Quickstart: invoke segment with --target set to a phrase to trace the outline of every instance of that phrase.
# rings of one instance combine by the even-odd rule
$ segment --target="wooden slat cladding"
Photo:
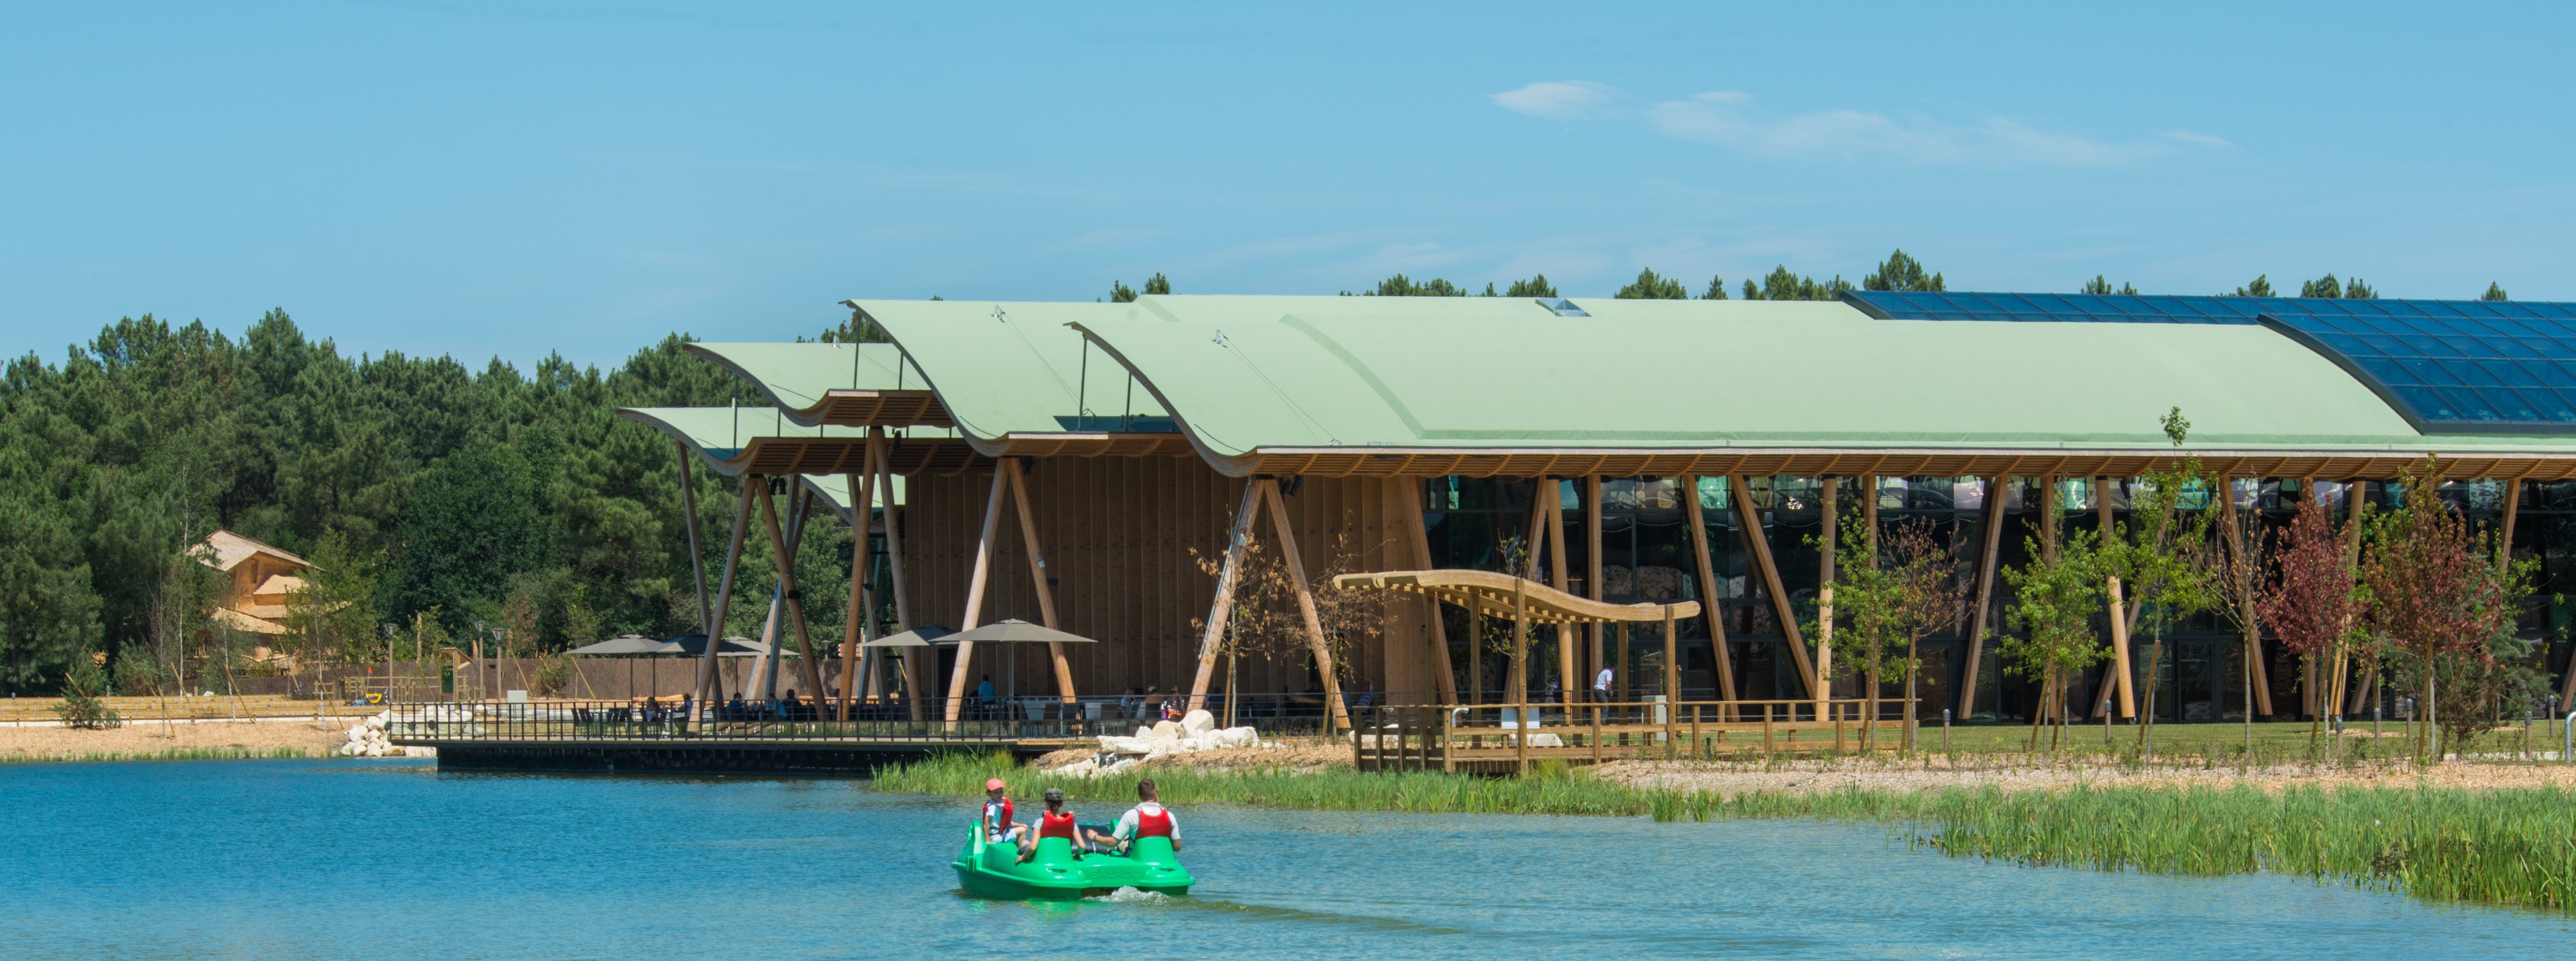
[[[819,416],[820,424],[839,426],[874,426],[897,427],[920,426],[954,427],[953,418],[933,390],[828,390],[823,402],[802,413]]]
[[[1216,581],[1196,560],[1220,555],[1229,524],[1249,480],[1222,476],[1195,457],[1039,458],[1026,477],[1063,629],[1101,641],[1070,652],[1076,688],[1086,695],[1116,695],[1136,686],[1185,691],[1195,671],[1199,621],[1205,618]],[[916,477],[907,488],[907,585],[916,620],[954,627],[962,616],[992,460],[974,471]],[[1384,480],[1308,479],[1285,498],[1311,577],[1321,581],[1338,559],[1344,572],[1408,566],[1387,508],[1393,491]],[[1014,617],[1036,622],[1040,613],[1016,519],[1005,512],[982,622]],[[1390,642],[1401,659],[1426,657],[1419,616],[1391,618],[1381,638],[1344,653],[1359,676],[1386,691],[1391,675],[1419,681],[1429,675],[1421,665],[1387,663]],[[1304,691],[1312,659],[1293,644],[1264,657],[1246,656],[1239,663],[1238,687],[1246,692]],[[978,665],[993,664],[997,680],[1004,676],[999,657],[1015,657],[1020,694],[1051,694],[1049,657],[1041,646],[1027,650],[977,649]]]
[[[1056,457],[1188,457],[1194,453],[1185,436],[1177,433],[1076,433],[1072,434],[1013,435],[988,443],[987,447],[999,447],[1001,456],[1052,458]]]
[[[2129,452],[2038,451],[1752,451],[1645,453],[1536,452],[1372,452],[1262,451],[1251,460],[1253,474],[1334,477],[1721,476],[1726,474],[1816,476],[2142,476],[2176,459],[2176,454]],[[2392,478],[2423,463],[2421,453],[2286,453],[2206,452],[2199,455],[2210,470],[2234,477]],[[2447,477],[2552,480],[2576,478],[2576,456],[2443,454],[2444,473]]]

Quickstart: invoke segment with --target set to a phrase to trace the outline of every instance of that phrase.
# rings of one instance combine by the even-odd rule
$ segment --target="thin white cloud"
[[[1520,88],[1490,95],[1490,99],[1499,106],[1518,113],[1547,119],[1566,120],[1587,118],[1603,113],[1616,93],[1615,88],[1591,81],[1534,82]]]
[[[1992,118],[1969,124],[1950,123],[1920,116],[1897,118],[1869,111],[1838,109],[1775,117],[1754,110],[1751,95],[1740,91],[1716,91],[1656,104],[1646,112],[1654,128],[1668,136],[1718,144],[1749,153],[1768,157],[1884,156],[1917,163],[2023,163],[2060,166],[2113,166],[2172,149],[2156,142],[2118,143],[2035,129],[2013,120]]]
[[[2159,131],[2158,136],[2176,141],[2220,149],[2237,149],[2238,145],[2226,139],[2213,135],[2185,129]]]

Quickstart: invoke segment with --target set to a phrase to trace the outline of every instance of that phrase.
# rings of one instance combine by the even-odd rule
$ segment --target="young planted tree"
[[[2132,490],[2130,520],[2105,536],[2101,555],[2106,577],[2126,587],[2125,607],[2109,613],[2125,620],[2128,635],[2134,638],[2143,624],[2153,639],[2144,664],[2138,744],[2142,757],[2152,757],[2157,682],[2161,679],[2166,628],[2223,602],[2213,571],[2199,561],[2209,549],[2213,528],[2210,509],[2185,510],[2186,498],[2204,500],[2212,484],[2197,456],[2188,456],[2146,476]],[[2162,419],[2162,428],[2175,448],[2180,448],[2187,439],[2190,423],[2176,406]],[[2109,698],[2112,686],[2105,684],[2104,695]]]
[[[1937,629],[1956,622],[1966,587],[1949,552],[1940,546],[1927,519],[1888,524],[1872,538],[1866,530],[1859,506],[1847,509],[1844,527],[1863,534],[1841,539],[1837,551],[1834,613],[1836,618],[1834,676],[1862,678],[1868,718],[1878,718],[1883,680],[1888,674],[1902,672],[1906,728],[1910,738],[1918,699],[1921,640]],[[1864,746],[1874,747],[1875,726],[1863,730]]]
[[[2440,758],[2440,742],[2431,732],[2442,716],[2435,681],[2446,661],[2464,657],[2491,664],[2490,639],[2511,631],[2510,572],[2501,575],[2490,561],[2485,538],[2473,532],[2466,518],[2437,495],[2441,467],[2436,457],[2404,477],[2402,506],[2373,520],[2366,529],[2366,547],[2359,571],[2369,622],[2388,639],[2420,688],[2422,726],[2417,749],[2419,757]]]
[[[2034,708],[2030,747],[2036,751],[2041,727],[2053,716],[2058,721],[2049,738],[2052,752],[2063,735],[2065,715],[2062,705],[2065,685],[2071,675],[2104,659],[2108,655],[2094,627],[2094,618],[2107,604],[2107,578],[2095,533],[2078,530],[2052,555],[2035,538],[2026,541],[2031,562],[2003,573],[2017,595],[2007,612],[2006,625],[2022,633],[1995,638],[2008,670],[2040,684],[2040,695]]]
[[[2361,630],[2361,604],[2349,558],[2321,499],[2310,495],[2300,507],[2287,531],[2277,540],[2273,574],[2258,591],[2256,606],[2259,622],[2314,670],[2318,664],[2329,663],[2333,652]],[[2315,750],[2323,710],[2311,720],[2311,751]]]

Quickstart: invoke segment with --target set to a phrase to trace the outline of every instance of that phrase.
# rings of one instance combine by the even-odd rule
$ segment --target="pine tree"
[[[2367,285],[2365,281],[2359,277],[2355,277],[2345,285],[2342,296],[2347,299],[2375,299],[2379,296],[2375,290]]]
[[[1722,276],[1714,275],[1700,299],[1707,300],[1724,300],[1729,298]]]
[[[1134,301],[1138,295],[1134,289],[1130,288],[1121,281],[1114,280],[1112,289],[1109,295],[1109,301],[1113,303],[1126,303]]]
[[[2220,296],[2252,297],[2267,298],[2276,296],[2275,290],[2268,281],[2268,275],[2259,275],[2253,281],[2236,289],[2232,294],[2221,294]]]
[[[1168,295],[1173,292],[1170,283],[1163,273],[1157,271],[1146,281],[1142,293],[1150,295]]]
[[[2096,278],[2086,282],[2077,292],[2089,295],[2113,295],[2134,296],[2139,293],[2134,286],[2124,282],[2116,290],[2110,285],[2105,276],[2097,274]]]
[[[1862,285],[1863,289],[1875,291],[1937,292],[1946,290],[1944,278],[1938,273],[1926,274],[1921,262],[1897,248],[1875,271],[1865,276]]]
[[[1505,292],[1505,297],[1552,298],[1559,296],[1558,291],[1543,274],[1534,274],[1531,278],[1512,282]]]
[[[1688,293],[1679,281],[1661,276],[1649,268],[1642,270],[1635,281],[1619,290],[1615,295],[1616,299],[1688,299]]]
[[[2509,297],[2504,289],[2497,282],[2491,282],[2489,287],[2480,299],[2486,301],[2508,301]]]
[[[2318,298],[2333,299],[2342,297],[2343,293],[2340,283],[2333,274],[2329,273],[2320,279],[2302,282],[2301,292],[2298,296],[2302,298]]]

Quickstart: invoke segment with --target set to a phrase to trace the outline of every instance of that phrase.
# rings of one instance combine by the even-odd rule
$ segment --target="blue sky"
[[[346,350],[613,363],[669,330],[715,339],[783,339],[839,322],[846,296],[1081,300],[1163,270],[1183,293],[1336,293],[1399,271],[1477,286],[1545,271],[1569,295],[1608,295],[1645,265],[1699,285],[1788,267],[1855,279],[1899,245],[1964,289],[2066,291],[2099,272],[2151,292],[2214,293],[2254,277],[2364,276],[2388,296],[2467,297],[2500,280],[2517,299],[2576,299],[2576,72],[2569,5],[2490,6],[2006,5],[1188,5],[1132,7],[528,3],[9,6],[0,22],[0,352],[55,358],[121,315],[199,318],[236,333],[273,305]]]

